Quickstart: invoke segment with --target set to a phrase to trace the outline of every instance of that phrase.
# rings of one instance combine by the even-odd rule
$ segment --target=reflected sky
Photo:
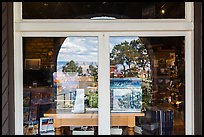
[[[68,61],[73,60],[77,62],[97,62],[98,58],[98,37],[79,36],[70,37],[67,37],[63,43],[61,47],[60,51],[58,55],[58,61]],[[122,43],[120,42],[125,42],[125,41],[129,42],[133,40],[136,40],[140,37],[134,36],[111,36],[109,40],[110,44],[110,53],[114,46],[115,45]]]
[[[123,42],[128,41],[126,42],[131,42],[131,41],[139,39],[139,37],[137,36],[112,36],[109,38],[110,46],[110,52],[111,52],[114,46]]]
[[[98,37],[67,37],[63,43],[61,47],[60,51],[58,55],[58,61],[68,61],[73,60],[77,62],[97,62],[98,58],[97,54],[98,50]]]

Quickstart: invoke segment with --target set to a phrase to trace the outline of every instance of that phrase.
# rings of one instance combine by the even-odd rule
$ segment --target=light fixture
[[[160,9],[161,9],[160,13],[161,11],[161,14],[165,14],[165,12],[166,12],[164,8],[166,4],[166,3],[162,5]]]
[[[165,10],[163,9],[161,9],[161,14],[165,14]]]
[[[48,56],[52,56],[53,54],[53,50],[51,50],[47,52]]]
[[[45,3],[42,5],[47,6],[48,6],[48,3]]]

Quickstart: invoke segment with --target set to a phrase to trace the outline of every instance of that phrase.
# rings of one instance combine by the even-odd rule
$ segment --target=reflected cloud
[[[61,47],[60,51],[58,55],[58,60],[63,61],[68,61],[73,60],[77,62],[79,61],[82,62],[97,62],[98,40],[98,38],[96,37],[76,37],[78,36],[74,37],[73,36],[71,37],[67,37],[63,43]]]

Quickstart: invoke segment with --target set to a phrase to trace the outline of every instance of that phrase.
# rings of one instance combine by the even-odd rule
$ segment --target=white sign
[[[85,92],[84,94],[84,89],[76,89],[76,99],[74,104],[74,108],[72,112],[75,113],[84,113],[84,108],[85,110],[84,105],[84,98]]]
[[[40,120],[40,133],[46,133],[47,131],[47,133],[55,130],[54,127],[53,123],[54,125],[54,119],[51,117],[41,117]]]

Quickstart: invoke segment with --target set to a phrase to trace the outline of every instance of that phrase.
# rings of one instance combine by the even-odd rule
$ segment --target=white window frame
[[[99,135],[110,135],[110,113],[106,113],[110,111],[110,88],[109,83],[110,79],[109,74],[109,40],[109,36],[185,36],[185,105],[185,131],[186,135],[194,135],[194,18],[194,2],[185,2],[185,19],[128,19],[106,20],[72,19],[26,19],[22,19],[22,2],[14,2],[14,83],[15,105],[15,135],[23,135],[23,62],[22,39],[24,37],[56,37],[79,36],[98,36],[99,40],[99,50],[98,54],[99,72],[99,100],[98,109],[99,118],[98,122],[99,128]],[[107,92],[100,92],[100,91],[109,91]],[[107,100],[104,103],[104,98]]]

